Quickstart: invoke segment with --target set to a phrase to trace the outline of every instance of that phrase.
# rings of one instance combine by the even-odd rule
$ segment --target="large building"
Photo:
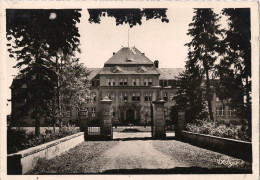
[[[82,108],[76,107],[69,112],[64,113],[63,120],[74,122],[78,120],[82,120],[95,122],[99,120],[100,102],[107,95],[112,101],[112,106],[111,110],[114,124],[146,124],[151,121],[150,112],[150,102],[155,100],[159,97],[165,100],[165,117],[168,118],[170,107],[176,103],[172,100],[178,88],[178,84],[175,78],[185,69],[179,68],[159,68],[159,60],[152,61],[146,57],[144,53],[140,52],[136,47],[122,47],[118,52],[113,53],[112,57],[105,62],[103,68],[89,68],[90,72],[89,79],[92,87],[90,87],[92,100],[84,104]],[[239,120],[234,114],[235,109],[231,107],[225,106],[217,98],[215,93],[212,100],[214,118],[220,118],[226,122]],[[19,104],[13,96],[17,90],[12,84],[12,111],[15,111],[15,107]],[[33,126],[35,121],[28,116],[22,120],[26,126]],[[43,126],[47,124],[43,119],[41,123]],[[16,78],[13,83],[17,80],[20,78]]]

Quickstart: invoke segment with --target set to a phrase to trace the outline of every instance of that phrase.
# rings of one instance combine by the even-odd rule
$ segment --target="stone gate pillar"
[[[154,133],[153,137],[156,138],[165,138],[166,136],[165,125],[164,108],[165,101],[163,100],[159,100],[153,101],[154,106],[153,115]]]
[[[178,114],[178,118],[177,123],[175,129],[175,134],[176,138],[181,138],[180,132],[183,130],[184,130],[185,126],[185,112],[183,111],[179,111]]]
[[[112,100],[110,100],[107,96],[102,100],[100,100],[101,109],[100,112],[100,119],[101,123],[100,132],[101,136],[108,137],[110,137],[112,140],[112,115],[111,108]]]

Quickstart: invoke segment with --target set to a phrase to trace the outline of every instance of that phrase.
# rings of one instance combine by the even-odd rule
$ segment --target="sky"
[[[130,28],[128,24],[120,25],[116,26],[115,18],[109,17],[103,17],[100,24],[88,23],[88,13],[85,11],[82,12],[82,18],[79,27],[81,38],[81,48],[82,52],[80,61],[90,68],[94,67],[99,68],[103,67],[105,61],[106,61],[112,56],[113,52],[117,52],[122,46],[128,47],[128,29],[129,31],[129,46],[132,47],[134,46],[146,55],[151,61],[159,60],[159,67],[165,67],[179,68],[184,67],[187,54],[187,48],[183,45],[189,41],[190,37],[186,35],[188,30],[188,26],[192,19],[193,13],[193,9],[168,9],[167,14],[170,23],[163,23],[158,19],[147,20],[143,19],[142,25],[137,25],[132,28]]]
[[[109,17],[101,17],[101,24],[89,23],[88,18],[89,16],[86,8],[81,11],[82,15],[80,23],[78,25],[80,35],[81,49],[81,53],[76,56],[80,58],[80,62],[89,68],[102,68],[105,62],[112,56],[113,52],[119,51],[123,45],[123,47],[128,47],[128,30],[129,32],[129,46],[132,47],[134,46],[146,55],[151,61],[159,60],[159,67],[164,68],[184,68],[187,55],[187,47],[183,45],[192,39],[187,34],[191,22],[194,15],[192,7],[183,9],[167,9],[167,16],[169,20],[169,23],[163,23],[158,19],[152,19],[147,21],[143,18],[142,25],[137,25],[132,28],[130,28],[128,24],[120,25],[116,26],[115,18]],[[12,67],[17,63],[14,59],[9,58],[7,53],[6,63],[8,67],[7,76],[6,87],[8,98],[11,99],[11,92],[9,88],[15,75],[19,72]],[[51,14],[49,18],[55,18],[55,14]],[[220,10],[214,10],[219,14]],[[10,103],[8,103],[8,104],[10,113]]]

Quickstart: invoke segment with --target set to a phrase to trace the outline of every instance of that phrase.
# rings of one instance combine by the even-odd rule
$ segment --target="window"
[[[144,86],[151,86],[152,84],[152,79],[144,79]]]
[[[140,84],[140,79],[132,79],[132,86],[139,86]]]
[[[232,107],[229,107],[228,116],[236,116],[235,113],[236,113],[236,109]]]
[[[124,86],[127,86],[127,79],[124,79]]]
[[[178,88],[180,85],[180,81],[176,81],[175,84]]]
[[[168,100],[168,93],[163,93],[163,100],[167,102]]]
[[[116,113],[115,107],[112,107],[111,110],[112,113],[112,117],[115,117]]]
[[[124,93],[124,99],[122,100],[127,101],[128,100],[128,96],[127,93]]]
[[[127,86],[127,79],[125,79],[121,78],[120,80],[119,78],[119,85],[122,86]]]
[[[163,82],[163,86],[168,86],[168,80],[164,80]]]
[[[144,79],[144,86],[148,86],[148,79]]]
[[[119,93],[119,101],[122,102],[123,100],[123,93]]]
[[[115,95],[112,91],[111,93],[111,100],[114,101],[115,101]]]
[[[123,79],[119,79],[119,85],[122,86],[123,86]]]
[[[140,86],[140,79],[136,79],[136,86]]]
[[[139,102],[140,100],[140,93],[135,93],[135,91],[132,95],[132,101],[135,102]]]
[[[127,93],[121,93],[123,92],[119,93],[119,101],[121,102],[129,100],[128,99]]]
[[[153,101],[152,100],[152,93],[150,92],[145,92],[144,96],[145,102]]]
[[[111,95],[108,91],[106,94],[106,95],[111,101]]]
[[[107,85],[110,86],[115,86],[115,80],[113,79],[107,79]]]
[[[136,79],[132,79],[132,86],[136,86]]]
[[[96,114],[96,112],[95,108],[92,108],[92,110],[91,117],[94,118],[95,118]]]
[[[115,96],[114,92],[107,92],[106,95],[110,100],[115,101]]]
[[[92,86],[95,86],[95,81],[92,81]]]
[[[159,85],[162,86],[163,86],[163,80],[159,80]]]
[[[170,93],[170,102],[174,102],[173,97],[174,99],[174,93]]]
[[[152,79],[149,79],[149,84],[147,85],[152,86]]]
[[[224,108],[223,107],[220,107],[216,108],[216,116],[224,116]]]
[[[91,98],[92,102],[96,102],[96,92],[91,92]]]
[[[113,79],[111,79],[111,86],[115,86],[115,80]]]
[[[78,111],[78,116],[84,117],[88,117],[88,110],[82,110]]]

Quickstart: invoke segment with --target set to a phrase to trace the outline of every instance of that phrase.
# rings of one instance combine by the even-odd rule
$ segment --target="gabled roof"
[[[179,74],[185,70],[184,68],[159,68],[157,69],[160,74],[159,79],[162,80],[167,80],[165,79],[170,80],[175,79]]]
[[[135,47],[122,47],[118,52],[113,55],[110,59],[105,62],[104,66],[109,65],[121,65],[134,64],[141,65],[139,64],[148,65],[153,65],[153,62],[149,59]]]

